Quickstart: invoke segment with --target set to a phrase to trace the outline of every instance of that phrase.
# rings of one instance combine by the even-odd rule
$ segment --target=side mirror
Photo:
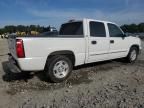
[[[122,37],[126,37],[128,35],[124,34],[123,33]]]
[[[126,34],[121,34],[122,39],[124,39],[126,36]]]

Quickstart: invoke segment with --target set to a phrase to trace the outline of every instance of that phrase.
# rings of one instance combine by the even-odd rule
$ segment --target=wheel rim
[[[55,77],[59,78],[63,78],[66,77],[69,71],[69,66],[67,62],[63,60],[59,60],[61,61],[56,62],[55,66],[54,64],[53,72],[55,76]]]
[[[136,49],[135,51],[134,49],[131,53],[130,57],[131,61],[134,61],[136,59],[137,55]]]

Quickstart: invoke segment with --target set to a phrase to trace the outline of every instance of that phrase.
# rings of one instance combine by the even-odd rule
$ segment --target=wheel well
[[[51,59],[50,58],[54,56],[61,55],[68,57],[72,62],[73,66],[75,63],[75,56],[73,52],[72,51],[64,50],[62,51],[57,51],[53,52],[47,57],[47,61]]]
[[[139,45],[132,45],[131,48],[134,47],[136,47],[138,50],[139,53]]]

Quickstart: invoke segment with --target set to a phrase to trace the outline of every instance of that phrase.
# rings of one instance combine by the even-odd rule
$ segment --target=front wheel
[[[131,48],[127,57],[126,58],[129,63],[132,63],[136,61],[138,54],[138,48],[136,47],[131,47]]]
[[[55,82],[61,82],[67,79],[70,74],[72,70],[73,66],[71,61],[68,57],[60,55],[61,56],[54,56],[47,61],[46,68],[46,75],[49,79],[50,81]]]

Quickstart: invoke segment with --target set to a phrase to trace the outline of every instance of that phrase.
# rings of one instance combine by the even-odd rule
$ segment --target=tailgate
[[[16,35],[10,35],[8,39],[8,45],[10,54],[12,55],[14,59],[17,59],[16,50]]]

